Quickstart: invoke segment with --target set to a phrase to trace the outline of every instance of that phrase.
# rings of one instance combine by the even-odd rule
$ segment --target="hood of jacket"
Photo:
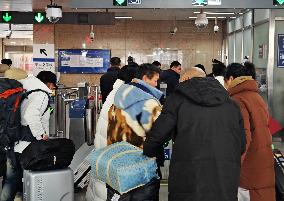
[[[129,108],[139,102],[143,102],[148,100],[151,99],[156,99],[158,103],[160,101],[158,100],[162,97],[163,93],[159,90],[151,86],[143,81],[138,79],[135,79],[131,82],[135,82],[147,88],[151,93],[152,94],[143,91],[143,90],[135,86],[127,84],[123,84],[118,90],[115,96],[114,103],[114,105],[120,108],[121,109],[125,109]]]
[[[241,92],[246,91],[258,92],[258,86],[256,81],[250,76],[240,76],[242,77],[235,78],[230,85],[228,90],[230,95],[233,96],[231,95],[237,94]]]
[[[34,76],[30,76],[26,78],[18,81],[21,83],[22,83],[24,89],[28,91],[39,89],[43,90],[49,93],[52,93],[52,91],[42,82],[37,78]]]
[[[177,87],[176,92],[179,93],[184,96],[188,99],[200,105],[209,107],[214,106],[222,105],[223,104],[229,99],[229,95],[227,91],[225,89],[216,79],[212,78],[193,78],[184,82],[183,82]]]

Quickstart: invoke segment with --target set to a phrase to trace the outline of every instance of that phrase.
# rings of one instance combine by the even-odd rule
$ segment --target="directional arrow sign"
[[[9,12],[3,12],[2,17],[5,23],[6,22],[10,22],[12,18],[12,17]]]
[[[284,0],[273,0],[273,5],[278,6],[283,6],[284,4]]]
[[[35,16],[34,17],[36,22],[40,23],[43,22],[44,18],[44,14],[39,12],[40,13],[35,13]]]
[[[47,56],[46,49],[40,49],[40,54],[45,54],[43,55]]]

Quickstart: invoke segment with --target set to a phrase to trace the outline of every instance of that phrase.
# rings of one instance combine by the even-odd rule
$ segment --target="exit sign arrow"
[[[5,15],[2,16],[4,21],[7,22],[11,21],[12,18],[11,14],[10,16],[8,12],[6,12]]]
[[[41,23],[44,19],[44,15],[43,17],[42,13],[38,13],[35,17],[35,20],[39,23]]]
[[[276,0],[281,6],[284,2],[284,0]]]
[[[47,56],[46,49],[40,49],[40,54],[45,54],[43,55]]]

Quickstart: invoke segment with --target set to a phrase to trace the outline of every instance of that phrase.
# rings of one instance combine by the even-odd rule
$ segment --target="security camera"
[[[199,15],[198,13],[196,20],[195,19],[195,24],[198,29],[202,29],[206,28],[208,24],[208,20],[205,13],[200,13]]]
[[[219,27],[220,26],[216,25],[214,27],[214,33],[217,33],[219,31]]]
[[[90,34],[90,38],[91,42],[93,42],[95,38],[95,35],[93,31],[91,31]]]
[[[58,6],[54,4],[49,4],[51,5],[47,5],[46,12],[46,18],[48,18],[48,19],[51,23],[55,23],[59,21],[62,17],[62,7],[60,6]]]
[[[174,28],[170,30],[170,34],[173,35],[175,35],[177,33],[178,29],[179,28],[175,27]]]

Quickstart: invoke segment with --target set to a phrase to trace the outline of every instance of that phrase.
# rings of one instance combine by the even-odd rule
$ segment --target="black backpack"
[[[22,84],[16,80],[5,78],[0,78],[0,148],[10,149],[14,147],[14,143],[18,141],[23,137],[21,134],[22,127],[21,124],[21,104],[24,99],[28,97],[31,93],[40,91],[46,94],[50,98],[49,94],[45,91],[40,89],[33,90],[26,92],[23,88]],[[50,106],[49,103],[43,114],[43,116]]]
[[[0,78],[0,147],[5,148],[9,148],[13,147],[15,142],[20,140],[21,124],[21,111],[20,106],[21,102],[25,95],[25,91],[23,88],[21,83],[15,80],[10,79],[6,78]]]

